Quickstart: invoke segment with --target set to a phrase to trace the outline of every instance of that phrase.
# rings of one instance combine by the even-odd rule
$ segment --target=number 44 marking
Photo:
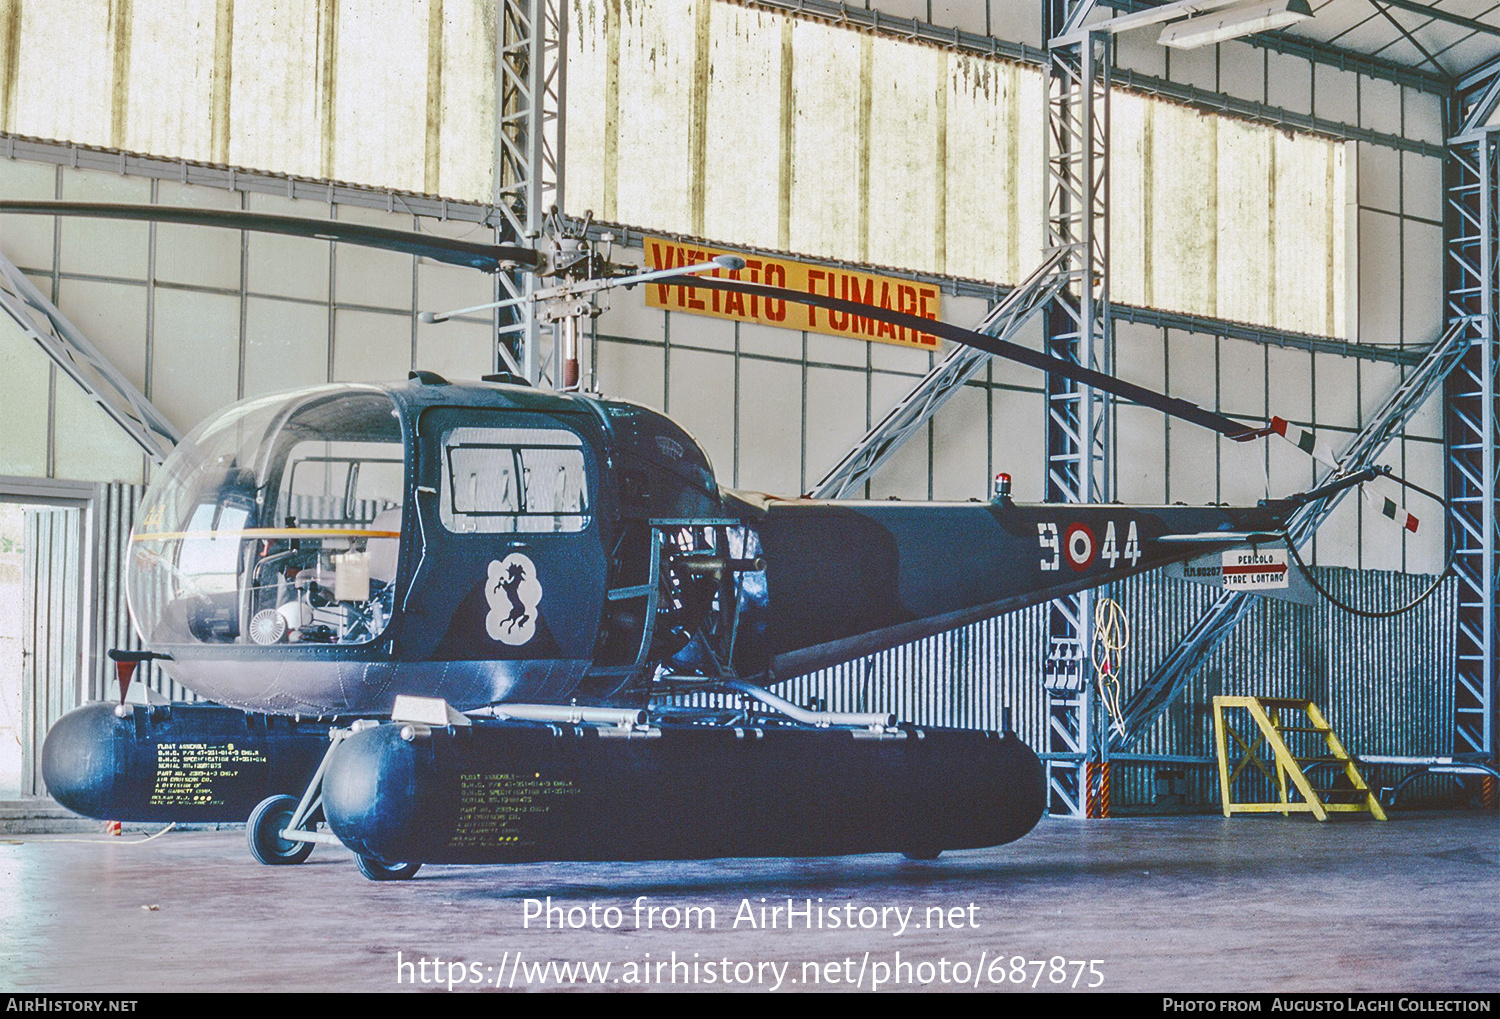
[[[1136,521],[1129,522],[1123,554],[1117,542],[1115,522],[1111,521],[1107,524],[1105,536],[1101,550],[1101,557],[1107,561],[1110,568],[1114,568],[1122,558],[1127,559],[1131,567],[1137,565],[1141,556]]]
[[[1128,525],[1123,551],[1118,543],[1116,522],[1112,521],[1107,522],[1100,555],[1108,564],[1109,568],[1115,568],[1122,560],[1128,560],[1130,566],[1137,566],[1142,555],[1136,523],[1133,519]],[[1044,553],[1039,564],[1043,571],[1058,571],[1060,564],[1060,549],[1058,524],[1051,522],[1037,523],[1039,544]]]

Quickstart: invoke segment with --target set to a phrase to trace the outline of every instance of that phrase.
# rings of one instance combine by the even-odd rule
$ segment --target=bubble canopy
[[[206,421],[184,439],[154,476],[132,535],[127,581],[129,606],[142,640],[148,645],[359,645],[376,641],[389,624],[394,607],[406,469],[401,416],[391,397],[375,387],[346,384],[242,401]]]

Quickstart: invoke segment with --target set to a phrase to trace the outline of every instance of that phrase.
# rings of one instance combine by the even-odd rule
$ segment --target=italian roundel
[[[530,641],[536,632],[537,608],[544,594],[533,563],[525,554],[513,552],[500,561],[492,561],[489,566],[486,594],[490,609],[486,619],[486,631],[491,638],[511,646],[523,645]]]
[[[1070,567],[1076,571],[1083,571],[1094,561],[1096,550],[1095,538],[1091,529],[1082,523],[1075,523],[1067,529],[1064,545],[1066,556]]]

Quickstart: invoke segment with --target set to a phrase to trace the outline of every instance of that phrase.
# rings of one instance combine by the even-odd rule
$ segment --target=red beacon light
[[[1012,478],[1008,473],[1001,472],[995,475],[992,500],[1004,503],[1010,503],[1011,497]]]

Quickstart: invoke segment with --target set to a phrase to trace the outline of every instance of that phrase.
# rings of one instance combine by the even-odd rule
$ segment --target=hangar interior
[[[1048,242],[1047,81],[1055,77],[1035,3],[569,3],[407,3],[370,10],[313,0],[265,11],[229,4],[7,8],[0,179],[6,198],[167,204],[321,217],[463,237],[533,230],[551,205],[592,220],[625,263],[700,249],[781,252],[833,269],[867,267],[937,289],[943,319],[972,327],[1039,267]],[[1488,328],[1485,84],[1497,32],[1461,4],[1377,6],[1345,0],[1290,28],[1185,50],[1158,44],[1154,28],[1108,35],[1109,107],[1092,147],[1107,155],[1107,198],[1095,210],[1098,330],[1093,362],[1133,382],[1254,422],[1279,414],[1343,454],[1452,326]],[[1212,590],[1148,575],[1103,592],[1123,604],[1136,638],[1123,657],[1128,737],[1100,740],[1089,695],[1058,686],[1077,627],[1038,606],[796,680],[796,697],[850,710],[880,703],[915,723],[999,727],[1003,709],[1035,748],[1056,755],[1053,812],[1085,814],[1081,759],[1115,751],[1115,810],[1183,803],[1213,809],[1210,697],[1220,692],[1314,697],[1359,754],[1493,754],[1493,548],[1491,403],[1451,377],[1433,385],[1373,457],[1414,483],[1449,496],[1451,513],[1394,485],[1387,491],[1426,524],[1414,533],[1388,520],[1370,498],[1342,498],[1304,548],[1316,573],[1357,603],[1394,606],[1444,570],[1452,534],[1456,573],[1416,611],[1384,622],[1256,598],[1225,610]],[[1061,450],[1044,374],[985,357],[961,380],[923,380],[948,352],[703,315],[636,290],[606,293],[582,347],[584,385],[668,412],[704,446],[722,485],[785,495],[813,492],[895,405],[935,393],[880,456],[836,480],[844,493],[878,500],[984,500],[998,471],[1011,475],[1017,500],[1243,504],[1309,487],[1328,469],[1287,442],[1235,443],[1131,402],[1099,399],[1089,485],[1048,473]],[[529,337],[502,309],[426,323],[420,313],[483,304],[498,293],[487,275],[423,258],[333,243],[177,225],[5,216],[6,277],[29,282],[139,400],[179,435],[232,401],[318,382],[397,379],[414,367],[466,379],[504,368],[496,349],[550,351],[546,325]],[[108,647],[134,643],[120,598],[121,545],[154,460],[104,408],[119,396],[107,380],[84,387],[8,319],[1,474],[14,501],[67,508],[55,521],[32,510],[30,544],[15,534],[8,606],[10,792],[39,795],[35,744],[56,714],[106,692]],[[1433,803],[1474,799],[1478,784],[1440,780],[1416,788]],[[505,61],[541,40],[540,92]],[[1041,351],[1058,328],[1036,314],[1012,338]],[[65,41],[79,72],[61,89],[45,55]],[[1152,5],[1082,4],[1085,25]],[[157,676],[167,697],[192,695]]]
[[[749,492],[890,502],[989,502],[1003,472],[1017,502],[1241,506],[1311,488],[1346,470],[1379,464],[1417,489],[1380,478],[1301,517],[1294,531],[1311,577],[1337,599],[1376,613],[1419,604],[1385,619],[1347,612],[1320,594],[1298,603],[1147,573],[969,624],[785,681],[787,700],[831,712],[889,711],[916,725],[1016,731],[1044,760],[1049,815],[1075,819],[1220,812],[1213,702],[1220,695],[1313,700],[1351,754],[1407,761],[1366,766],[1372,786],[1403,785],[1400,806],[1494,811],[1497,656],[1496,341],[1500,16],[1487,0],[1297,0],[1253,6],[1272,22],[1233,24],[1249,3],[1209,2],[1229,30],[1188,40],[1199,12],[1152,0],[315,0],[263,5],[221,0],[0,0],[0,200],[118,203],[274,214],[501,244],[545,236],[551,209],[586,222],[586,237],[619,264],[669,270],[727,251],[854,288],[875,277],[938,319],[1099,370],[1257,428],[1281,418],[1285,436],[1240,443],[1154,408],[965,347],[870,325],[800,329],[687,286],[646,284],[599,293],[577,343],[526,305],[482,307],[536,292],[538,281],[350,243],[173,223],[0,213],[0,582],[3,586],[0,795],[9,831],[93,830],[47,804],[39,750],[50,724],[82,703],[115,697],[109,648],[141,649],[125,605],[125,575],[143,496],[171,445],[228,404],[309,385],[400,380],[417,369],[457,380],[504,372],[635,402],[668,414],[705,449],[720,485]],[[1108,598],[1129,620],[1113,716],[1093,675],[1094,610]],[[173,702],[197,697],[148,661],[140,685]]]

